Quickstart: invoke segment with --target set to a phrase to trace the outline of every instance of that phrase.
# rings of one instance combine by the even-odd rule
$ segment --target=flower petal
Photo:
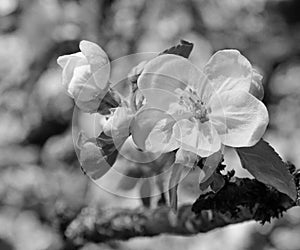
[[[121,138],[127,137],[129,136],[129,132],[131,120],[133,119],[133,115],[130,109],[129,109],[125,107],[117,107],[113,114],[107,121],[104,125],[103,130],[105,134],[112,137],[112,138],[116,138],[123,137]]]
[[[83,52],[78,52],[76,53],[75,53],[68,55],[59,56],[57,60],[57,62],[61,68],[64,68],[69,60],[74,59],[77,61],[79,60],[83,60],[85,62],[81,65],[86,64],[87,64],[87,61],[85,57],[82,53]]]
[[[93,113],[91,112],[96,112],[100,104],[101,100],[105,94],[96,86],[95,81],[90,72],[90,65],[85,65],[83,66],[75,67],[72,79],[70,82],[68,89],[68,93],[73,97],[76,104],[82,111],[88,112]]]
[[[82,53],[80,52],[69,55],[61,56],[57,59],[57,63],[63,68],[62,77],[62,83],[65,88],[68,89],[69,84],[73,76],[74,71],[75,67],[80,66],[87,65],[88,63],[86,59]]]
[[[84,146],[82,150],[80,152],[80,158],[79,158],[82,168],[88,176],[92,178],[93,179],[99,179],[109,171],[111,167],[106,160],[106,159],[103,155],[100,148],[99,148],[94,144],[90,142],[87,142]]]
[[[247,92],[239,90],[232,90],[221,93],[218,95],[213,96],[209,104],[211,111],[209,118],[217,130],[221,138],[223,144],[234,147],[245,147],[252,146],[257,143],[264,133],[269,122],[268,112],[264,104],[252,95]]]
[[[101,47],[96,44],[95,43],[83,40],[82,42],[81,40],[79,47],[83,54],[87,59],[87,60],[91,67],[91,72],[92,72],[95,79],[95,81],[100,89],[104,89],[107,85],[109,80],[110,74],[110,65],[109,60],[107,55]]]
[[[210,155],[219,150],[221,146],[221,142],[217,132],[210,122],[201,123],[195,120],[193,121],[184,119],[179,121],[175,124],[173,129],[176,140],[180,143],[180,147],[185,150],[190,151],[202,157],[206,157]]]
[[[204,68],[204,72],[211,81],[215,92],[218,92],[230,90],[240,90],[249,91],[251,86],[252,76],[252,67],[249,61],[238,51],[229,49],[230,50],[221,50],[215,53],[210,59]]]
[[[146,141],[151,132],[150,138],[147,142],[147,149],[149,150],[153,149],[155,152],[157,146],[157,150],[161,150],[168,145],[168,141],[170,137],[169,133],[172,131],[172,127],[175,123],[175,120],[169,115],[167,113],[156,108],[145,106],[136,114],[134,119],[131,125],[131,131],[133,140],[136,145],[142,150],[146,150]],[[160,142],[164,137],[167,141],[165,142]],[[164,136],[162,137],[156,138],[160,136]],[[158,138],[158,143],[156,141]]]
[[[101,67],[106,64],[109,64],[108,56],[107,55],[103,49],[101,47],[94,43],[89,41],[84,40],[80,42],[79,47],[85,57],[87,58],[88,62],[92,67],[92,71],[93,73],[99,69]]]
[[[78,147],[79,151],[79,159],[81,166],[83,170],[87,175],[93,179],[97,179],[103,176],[110,168],[111,167],[106,160],[106,157],[104,157],[102,150],[97,146],[95,138],[89,138],[82,132],[80,132],[80,133],[77,140],[76,146]]]
[[[179,144],[175,139],[173,135],[173,126],[175,123],[175,121],[167,117],[157,122],[149,134],[145,142],[145,149],[153,153],[159,153],[157,152],[165,153],[170,152],[178,148]]]
[[[69,84],[68,89],[69,94],[75,98],[79,96],[80,92],[85,85],[87,85],[88,80],[91,78],[90,66],[88,65],[84,65],[74,68],[73,75],[73,76]]]
[[[168,110],[170,104],[175,103],[179,101],[179,97],[175,90],[179,88],[183,90],[188,86],[193,89],[199,88],[199,85],[203,84],[203,80],[205,77],[193,64],[186,59],[180,56],[172,55],[161,55],[151,60],[145,65],[142,73],[138,79],[138,87],[142,92],[146,99],[148,106],[156,107],[166,111]]]

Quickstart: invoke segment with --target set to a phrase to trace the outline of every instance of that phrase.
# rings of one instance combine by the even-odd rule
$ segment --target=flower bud
[[[79,45],[81,52],[68,55],[60,56],[57,60],[58,64],[63,68],[62,77],[63,84],[72,98],[74,98],[76,105],[83,111],[91,113],[97,112],[97,110],[103,97],[106,93],[108,89],[110,70],[110,66],[108,58],[106,54],[99,46],[94,43],[86,41],[81,41]]]
[[[80,133],[80,134],[77,141],[77,146],[79,150],[79,159],[81,166],[81,167],[85,174],[86,174],[93,179],[98,179],[102,177],[110,168],[111,166],[107,161],[107,157],[103,151],[101,147],[98,146],[96,140],[94,139],[89,139],[82,133]]]

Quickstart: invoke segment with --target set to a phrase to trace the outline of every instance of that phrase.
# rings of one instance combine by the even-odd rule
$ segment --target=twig
[[[87,242],[103,242],[111,240],[125,240],[133,237],[144,236],[153,236],[165,233],[179,235],[192,235],[205,232],[231,224],[252,220],[257,220],[263,223],[271,218],[280,216],[283,212],[297,204],[284,194],[255,180],[234,178],[234,180],[227,181],[223,189],[216,194],[210,193],[200,196],[196,202],[192,205],[184,205],[180,207],[176,214],[169,208],[165,206],[152,209],[141,208],[132,210],[130,209],[111,209],[107,211],[89,208],[85,208],[69,226],[64,234],[74,246],[79,246]],[[299,188],[299,182],[297,178],[297,185]]]

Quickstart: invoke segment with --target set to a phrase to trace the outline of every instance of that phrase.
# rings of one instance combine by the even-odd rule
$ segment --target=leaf
[[[181,56],[185,58],[188,58],[193,48],[193,43],[187,42],[189,41],[181,40],[179,45],[174,46],[166,50],[159,54],[173,54]]]
[[[204,161],[204,165],[202,170],[203,170],[205,175],[201,182],[204,182],[208,180],[216,170],[223,158],[223,155],[221,151],[220,150],[207,157]]]
[[[222,175],[217,173],[214,173],[213,176],[213,180],[210,186],[213,192],[217,193],[219,191],[224,187],[225,183],[225,181]]]
[[[202,169],[202,174],[199,186],[201,191],[205,191],[213,183],[215,179],[215,172],[216,170],[223,158],[223,153],[222,155],[221,149],[213,154],[207,157],[204,161]],[[220,187],[218,186],[222,186],[220,183],[220,185],[216,183],[214,185]],[[216,181],[217,183],[218,179],[216,176]],[[216,190],[218,189],[217,187]]]
[[[296,200],[297,194],[295,183],[293,178],[285,164],[280,157],[270,145],[265,141],[261,139],[257,144],[251,147],[235,148],[240,158],[243,167],[249,171],[257,180],[265,184],[269,185],[273,187],[279,191],[286,194],[294,200]]]

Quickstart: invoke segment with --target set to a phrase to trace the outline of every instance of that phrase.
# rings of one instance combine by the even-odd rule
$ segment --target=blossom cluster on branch
[[[82,52],[58,57],[58,64],[63,68],[62,75],[63,85],[81,111],[89,113],[98,113],[105,116],[101,133],[96,138],[89,138],[82,133],[78,136],[76,145],[79,150],[79,160],[85,173],[94,180],[98,180],[108,172],[115,163],[120,150],[126,141],[130,140],[138,150],[157,156],[153,161],[157,166],[157,175],[167,167],[172,167],[168,178],[169,205],[172,209],[177,210],[177,188],[181,181],[184,170],[199,166],[201,170],[199,187],[199,193],[210,192],[218,193],[225,185],[224,178],[220,178],[218,168],[224,157],[224,147],[231,147],[235,148],[241,160],[242,166],[250,172],[256,180],[285,194],[296,202],[297,191],[293,177],[280,157],[269,144],[262,139],[269,121],[268,112],[262,100],[264,93],[261,75],[239,51],[231,49],[217,51],[201,70],[188,59],[194,44],[184,41],[178,45],[159,53],[151,59],[143,60],[126,75],[122,81],[130,91],[126,97],[111,81],[111,63],[103,49],[95,43],[82,41],[79,47]],[[166,190],[161,187],[161,193]]]

